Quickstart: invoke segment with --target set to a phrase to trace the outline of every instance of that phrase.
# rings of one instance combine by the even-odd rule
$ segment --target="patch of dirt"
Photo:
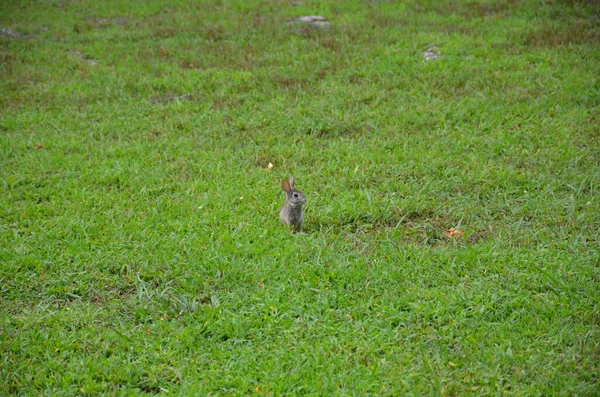
[[[533,31],[526,35],[524,41],[525,45],[538,48],[552,48],[574,44],[600,44],[600,30],[595,26],[593,21],[584,20],[580,20],[575,23],[571,23],[566,26],[563,24],[549,24],[539,29]]]
[[[114,18],[94,18],[86,20],[87,24],[88,24],[92,27],[97,28],[105,28],[115,26],[125,27],[131,24],[131,20],[126,17],[116,17]]]
[[[331,228],[343,230],[353,234],[384,234],[395,229],[399,232],[398,243],[404,243],[429,246],[441,246],[449,244],[470,245],[490,238],[492,229],[481,229],[464,231],[461,227],[459,233],[453,236],[446,231],[459,223],[459,221],[450,217],[436,214],[433,210],[423,209],[425,210],[403,213],[398,210],[379,214],[359,213],[341,215],[338,219],[315,223],[308,223],[304,229],[308,233]]]
[[[514,9],[518,8],[523,0],[509,0],[497,1],[492,0],[488,1],[471,1],[466,3],[451,1],[422,2],[413,7],[416,12],[434,12],[442,16],[446,16],[459,15],[468,21],[473,18],[494,17],[502,17],[507,15]]]
[[[89,58],[84,55],[79,51],[75,50],[70,50],[69,53],[70,54],[76,57],[77,57],[83,61],[88,63],[93,66],[97,65],[97,61],[93,59]]]
[[[28,38],[28,36],[14,31],[10,29],[4,28],[0,28],[0,36],[12,38],[17,39],[21,39]]]
[[[202,37],[208,41],[214,42],[223,41],[226,37],[226,31],[224,27],[220,25],[214,24],[207,24],[209,25],[204,25],[199,29],[199,33]]]
[[[368,132],[372,131],[372,127],[369,125],[340,124],[338,125],[327,125],[315,127],[305,130],[303,134],[307,135],[325,139],[328,138],[351,137],[363,136]]]

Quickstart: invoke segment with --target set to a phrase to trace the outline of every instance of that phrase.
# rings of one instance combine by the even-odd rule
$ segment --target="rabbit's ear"
[[[290,191],[291,190],[290,183],[289,184],[288,180],[283,180],[282,183],[282,189],[286,192]]]
[[[290,175],[289,180],[290,187],[293,189],[294,187],[294,183],[295,179],[293,175]]]

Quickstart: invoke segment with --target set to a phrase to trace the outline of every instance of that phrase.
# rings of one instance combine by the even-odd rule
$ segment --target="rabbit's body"
[[[292,227],[293,232],[302,232],[302,225],[304,218],[304,211],[303,206],[306,205],[307,201],[303,193],[294,188],[294,177],[290,176],[289,180],[282,181],[282,188],[286,194],[286,200],[279,213],[279,216],[282,222],[287,225]]]
[[[304,211],[302,207],[293,207],[286,201],[280,211],[279,215],[282,222],[289,226],[294,226],[294,231],[301,231],[301,229],[304,217]]]

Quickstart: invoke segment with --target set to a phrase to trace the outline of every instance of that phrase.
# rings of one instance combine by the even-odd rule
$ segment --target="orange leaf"
[[[464,235],[464,231],[460,230],[456,228],[452,228],[445,231],[446,234],[451,237],[459,237],[463,235]]]

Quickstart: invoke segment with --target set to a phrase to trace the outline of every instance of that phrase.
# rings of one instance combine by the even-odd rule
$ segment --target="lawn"
[[[538,0],[273,1],[139,1],[5,0],[0,7],[0,394],[64,396],[127,395],[444,395],[600,395],[600,6],[596,1]],[[303,234],[293,234],[277,219],[284,197],[280,181],[292,174],[308,200]],[[304,15],[323,15],[331,24],[321,29],[287,20]],[[424,53],[431,47],[436,59],[427,60]]]

